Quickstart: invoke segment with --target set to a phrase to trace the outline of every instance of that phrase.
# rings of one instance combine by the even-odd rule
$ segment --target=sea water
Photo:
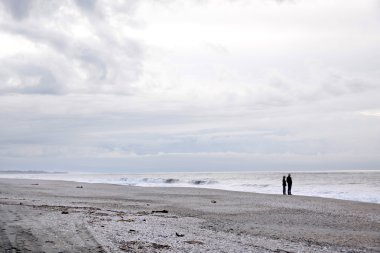
[[[74,173],[56,174],[52,173],[42,174],[0,174],[1,178],[47,179],[54,180],[62,180],[91,183],[102,183],[149,187],[184,187],[207,188],[237,191],[262,193],[271,194],[282,194],[282,177],[287,175],[287,173],[279,172],[228,172],[218,173],[214,172],[210,173],[188,172],[190,173],[146,173],[142,174],[112,173]],[[380,204],[380,171],[342,171],[338,172],[296,172],[291,174],[293,182],[292,191],[293,195],[315,196],[375,203]]]

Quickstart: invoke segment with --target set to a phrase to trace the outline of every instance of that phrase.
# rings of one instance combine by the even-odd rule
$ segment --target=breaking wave
[[[123,177],[125,178],[120,178],[120,181],[124,184],[134,186],[183,186],[189,186],[189,187],[205,185],[216,184],[218,183],[218,181],[213,179],[207,179],[209,178],[203,179],[182,180],[175,178],[131,178]]]
[[[192,180],[191,183],[195,185],[203,185],[214,184],[219,183],[215,180],[210,179],[206,179],[204,180]]]

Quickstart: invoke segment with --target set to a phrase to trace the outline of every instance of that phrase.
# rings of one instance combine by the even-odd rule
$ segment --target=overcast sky
[[[134,172],[201,171],[380,169],[380,1],[376,0],[182,0],[119,0],[66,0],[58,1],[36,0],[0,0],[0,169]]]

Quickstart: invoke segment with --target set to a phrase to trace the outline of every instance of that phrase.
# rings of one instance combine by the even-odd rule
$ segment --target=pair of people
[[[288,195],[292,195],[291,192],[292,185],[292,181],[291,174],[287,174],[289,175],[287,177],[283,176],[282,184],[283,186],[283,195],[286,195],[286,186],[288,186]]]

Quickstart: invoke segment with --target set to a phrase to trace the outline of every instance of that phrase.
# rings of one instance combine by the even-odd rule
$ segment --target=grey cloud
[[[266,108],[269,106],[279,107],[313,103],[320,101],[324,101],[333,97],[343,97],[355,94],[366,93],[371,91],[376,92],[380,89],[372,80],[365,78],[360,75],[351,75],[348,73],[334,71],[336,72],[319,73],[317,78],[310,76],[306,76],[304,82],[300,83],[297,79],[290,77],[285,77],[275,73],[271,73],[272,77],[270,77],[266,80],[264,82],[266,89],[260,93],[260,95],[252,105],[257,105]]]
[[[58,94],[62,92],[62,86],[55,77],[51,70],[43,66],[36,64],[31,64],[20,62],[10,62],[5,61],[0,64],[0,78],[2,85],[0,89],[0,93],[20,93],[43,94]]]
[[[2,92],[19,92],[46,93],[57,94],[57,87],[64,86],[60,91],[69,93],[78,91],[86,93],[102,92],[130,94],[134,90],[129,87],[143,75],[144,46],[140,42],[126,37],[120,38],[118,31],[110,29],[107,22],[107,15],[104,11],[104,2],[100,1],[80,0],[60,2],[28,1],[19,1],[3,0],[3,5],[16,21],[8,20],[3,20],[0,27],[2,31],[18,36],[22,36],[27,40],[34,43],[48,46],[54,52],[47,56],[45,52],[40,52],[40,58],[33,59],[40,64],[40,69],[46,69],[43,71],[39,71],[41,83],[36,83],[34,88],[28,83],[22,85],[30,88],[15,89],[2,89]],[[63,4],[67,7],[77,6],[87,17],[97,41],[91,39],[77,38],[64,31],[43,26],[50,19],[55,20],[55,15]],[[128,24],[133,26],[133,15],[141,1],[128,1],[124,2],[111,2],[106,5],[125,17]],[[24,70],[29,63],[31,69],[36,73],[34,62],[27,62],[23,64]],[[8,68],[8,75],[17,75],[17,66],[13,71]],[[27,76],[34,76],[23,73],[19,79],[27,81]],[[51,59],[56,65],[55,69],[50,66]],[[61,80],[63,76],[70,77],[66,81]],[[48,87],[47,81],[51,81],[52,88]],[[59,22],[72,22],[64,19]],[[162,1],[162,5],[171,1]],[[25,22],[16,22],[28,18]],[[13,59],[3,59],[3,61],[10,61]],[[225,50],[219,46],[217,50]],[[73,70],[75,62],[79,62]]]
[[[322,91],[333,96],[339,96],[352,93],[358,93],[365,92],[369,90],[377,89],[380,88],[363,79],[357,78],[352,78],[336,73],[330,73],[327,77],[322,86],[321,84]]]
[[[375,88],[377,87],[368,82],[367,81],[356,78],[351,80],[346,83],[346,86],[351,93],[352,93],[364,92]]]
[[[57,163],[63,169],[69,167],[101,170],[105,168],[132,169],[178,169],[193,170],[198,168],[221,169],[283,168],[299,165],[306,169],[321,164],[326,167],[336,165],[322,160],[328,156],[333,157],[342,152],[340,165],[356,166],[368,163],[365,154],[378,164],[379,144],[379,130],[374,119],[361,115],[356,111],[379,108],[378,89],[375,93],[377,76],[366,78],[366,71],[349,72],[342,67],[343,71],[328,75],[326,68],[335,66],[330,61],[322,62],[319,73],[313,65],[308,66],[305,51],[298,52],[302,60],[291,61],[298,56],[292,50],[289,57],[278,55],[272,58],[265,54],[249,55],[238,64],[239,57],[233,49],[229,50],[224,61],[208,61],[200,51],[200,58],[186,59],[187,55],[179,55],[183,61],[165,61],[166,54],[159,55],[158,66],[154,65],[152,69],[164,74],[152,77],[152,81],[164,84],[152,92],[152,88],[138,82],[140,77],[146,76],[144,68],[145,47],[141,42],[130,38],[109,22],[121,21],[129,26],[137,19],[133,14],[140,1],[111,1],[107,3],[108,11],[104,11],[105,0],[93,2],[54,1],[56,5],[66,5],[75,15],[71,17],[54,6],[41,6],[53,1],[33,1],[27,6],[28,10],[12,12],[8,3],[2,5],[10,14],[0,18],[1,31],[23,41],[32,48],[31,52],[23,52],[21,47],[17,54],[0,59],[0,155],[1,166],[31,168],[35,166],[52,169]],[[214,65],[227,64],[220,71],[224,74],[229,68],[237,71],[213,85],[203,78],[210,77],[212,83],[218,71],[212,72]],[[165,73],[172,78],[174,72],[189,64],[194,64],[178,74],[184,80],[190,80],[182,86],[175,79],[169,89],[165,89]],[[135,96],[118,96],[135,92],[135,83],[141,86],[142,93]],[[70,22],[83,22],[77,31],[70,31]],[[212,50],[224,52],[225,48],[211,43]],[[294,161],[284,162],[289,153],[298,156]],[[91,36],[85,37],[80,34],[83,28]],[[114,154],[119,155],[123,158],[108,159]],[[259,135],[249,132],[267,130]],[[285,67],[294,67],[297,71],[291,72]],[[264,69],[269,71],[268,75],[260,73]],[[256,58],[256,65],[250,60]],[[352,157],[357,163],[350,163]],[[152,62],[146,61],[147,68]],[[192,79],[190,73],[197,78]]]
[[[6,9],[10,12],[13,18],[17,20],[21,20],[25,18],[29,15],[29,11],[32,3],[32,0],[2,0],[1,2]]]
[[[87,71],[89,76],[91,76],[96,80],[104,81],[106,79],[107,75],[107,67],[106,63],[102,59],[97,56],[102,54],[93,51],[85,50],[84,51],[79,53],[79,58]]]
[[[6,104],[9,111],[2,110],[0,116],[4,119],[0,129],[0,159],[4,167],[9,160],[42,159],[65,159],[73,161],[73,166],[80,166],[74,160],[79,159],[85,164],[91,164],[93,169],[103,170],[108,163],[130,169],[175,168],[187,160],[192,166],[186,167],[187,171],[204,166],[215,166],[215,169],[230,169],[242,166],[250,169],[254,166],[269,166],[268,160],[274,163],[273,168],[281,168],[288,154],[292,154],[301,159],[308,159],[302,165],[311,168],[326,156],[332,157],[343,150],[348,153],[341,157],[341,164],[353,166],[348,160],[352,157],[360,162],[366,162],[359,155],[368,154],[371,159],[378,154],[379,146],[373,148],[369,144],[379,143],[372,136],[378,136],[379,131],[377,127],[372,125],[362,125],[367,119],[358,119],[356,115],[347,113],[343,121],[340,112],[333,112],[330,104],[315,110],[312,105],[290,108],[266,108],[262,111],[228,115],[230,108],[225,108],[222,114],[218,115],[209,108],[203,112],[189,111],[192,113],[178,112],[158,113],[135,109],[131,112],[110,112],[102,113],[103,105],[96,102],[105,97],[85,96],[74,103],[72,96],[56,98],[49,96],[18,96],[10,100],[0,100],[2,109]],[[343,109],[348,105],[355,107],[354,103],[363,103],[356,98],[346,101],[341,99]],[[153,167],[147,168],[134,161],[139,158]],[[337,168],[334,164],[324,161],[323,165]],[[76,114],[78,110],[90,110],[91,112]],[[299,164],[299,160],[295,159],[288,166]],[[361,132],[360,139],[350,138]],[[233,158],[228,157],[228,153],[236,153]],[[115,153],[117,158],[107,158]],[[232,127],[228,125],[232,122],[237,123]],[[250,133],[251,130],[266,130]],[[194,166],[191,160],[199,162]],[[31,108],[27,111],[18,108]],[[45,163],[50,169],[52,164]],[[370,100],[364,95],[362,99]],[[113,106],[119,108],[121,103]],[[110,100],[117,99],[114,95]],[[371,99],[376,101],[376,95]],[[57,108],[63,111],[57,113]],[[92,164],[95,159],[99,162]],[[188,127],[195,123],[195,127]]]
[[[121,37],[117,30],[110,27],[107,20],[102,13],[95,12],[90,15],[87,15],[92,33],[90,38],[72,36],[71,32],[58,27],[48,27],[44,25],[50,19],[55,19],[54,12],[39,16],[43,12],[54,9],[60,11],[53,5],[45,7],[43,2],[34,2],[33,11],[36,15],[30,14],[28,20],[21,22],[10,20],[0,20],[0,29],[4,32],[16,36],[21,36],[26,40],[37,45],[38,54],[13,55],[2,59],[3,66],[6,62],[13,64],[5,64],[6,71],[1,71],[0,77],[7,85],[1,89],[1,92],[54,94],[63,93],[97,93],[101,92],[130,94],[132,91],[131,84],[139,79],[142,73],[143,47],[139,42],[125,36]],[[89,3],[92,1],[80,1],[76,4],[88,9],[95,8],[95,3]],[[21,82],[28,82],[19,84],[17,88],[6,82],[14,77]],[[65,20],[71,17],[61,16],[57,22],[62,22],[63,27],[73,21]],[[125,2],[126,8],[132,8],[130,3]],[[30,83],[32,78],[41,80]],[[60,2],[62,6],[71,2]],[[41,49],[48,46],[48,50]],[[26,59],[19,62],[19,58]],[[29,4],[23,8],[29,8]],[[129,15],[127,12],[122,15]]]
[[[30,41],[37,43],[46,45],[55,49],[60,52],[65,52],[72,42],[74,40],[71,40],[61,33],[52,29],[53,30],[47,30],[43,28],[37,23],[30,23],[26,26],[20,25],[17,23],[9,23],[7,24],[1,24],[0,27],[1,31],[17,36],[21,36]]]
[[[23,88],[21,92],[24,93],[50,94],[57,94],[61,93],[61,85],[58,83],[53,74],[50,70],[44,68],[36,67],[30,67],[30,66],[24,71],[25,72],[21,71],[17,72],[21,75],[24,75],[24,80],[31,77],[33,78],[37,78],[38,80],[35,85],[31,86],[27,86]],[[14,91],[18,89],[13,90]]]
[[[75,2],[82,10],[91,11],[94,9],[97,2],[96,0],[75,0]]]
[[[152,2],[156,3],[158,2],[164,4],[166,4],[171,3],[176,1],[174,0],[152,0]],[[298,0],[269,0],[270,1],[279,3],[279,4],[287,2],[293,3]],[[214,1],[212,0],[191,0],[194,2],[199,4],[203,4]],[[245,2],[249,2],[249,0],[225,0],[228,2],[232,3]],[[258,0],[263,2],[268,1],[268,0]]]

